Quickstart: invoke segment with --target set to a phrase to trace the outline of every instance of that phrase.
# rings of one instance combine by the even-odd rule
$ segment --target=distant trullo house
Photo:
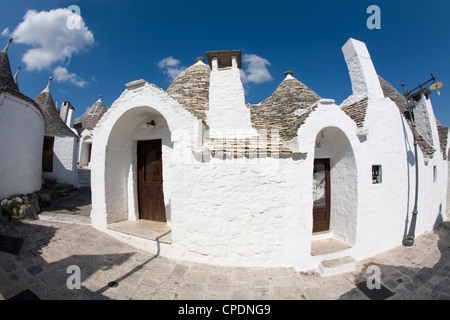
[[[207,51],[208,64],[203,57],[179,75],[166,91],[144,80],[137,80],[126,84],[126,89],[97,124],[92,136],[92,209],[91,218],[93,226],[131,244],[166,257],[225,265],[244,266],[290,266],[300,270],[316,269],[327,275],[354,267],[356,261],[402,244],[410,220],[414,200],[415,166],[419,166],[419,216],[415,235],[423,233],[447,217],[448,129],[441,126],[435,119],[430,100],[420,95],[415,103],[419,148],[419,162],[415,163],[411,120],[405,112],[406,99],[377,74],[365,44],[350,38],[342,49],[350,76],[353,94],[338,106],[334,100],[322,98],[289,72],[273,94],[263,102],[252,106],[246,102],[242,83],[240,79],[241,51]]]
[[[80,138],[80,144],[78,156],[78,167],[80,168],[89,167],[91,155],[92,143],[92,131],[105,112],[108,110],[108,107],[104,105],[102,101],[100,96],[98,100],[79,118],[75,119],[74,126],[77,131]]]
[[[74,109],[69,102],[63,102],[61,112],[55,104],[50,91],[50,86],[52,79],[50,78],[47,85],[43,91],[34,99],[41,109],[44,115],[45,125],[45,132],[42,155],[42,173],[44,178],[54,178],[57,182],[77,186],[77,169],[76,165],[78,145],[78,136],[75,130],[72,131],[68,125],[73,125],[73,121]],[[67,120],[64,123],[63,119]]]

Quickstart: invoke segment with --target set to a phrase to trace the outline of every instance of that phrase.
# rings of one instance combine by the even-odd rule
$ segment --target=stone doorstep
[[[326,276],[335,275],[347,272],[355,271],[357,262],[355,259],[349,256],[345,256],[345,257],[327,260],[322,261],[319,266],[318,270],[322,276]]]
[[[331,254],[340,252],[348,249],[352,247],[351,246],[345,243],[340,241],[333,238],[324,238],[326,239],[313,240],[311,243],[311,255],[314,256],[318,256]]]
[[[140,219],[135,221],[127,220],[110,224],[107,225],[107,228],[111,230],[141,238],[155,241],[168,244],[172,243],[171,228],[164,222],[160,222]]]

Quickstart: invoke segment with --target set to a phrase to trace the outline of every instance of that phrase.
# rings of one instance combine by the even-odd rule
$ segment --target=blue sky
[[[351,83],[341,49],[350,36],[366,43],[378,74],[400,91],[402,81],[410,89],[429,79],[432,72],[444,85],[439,96],[433,92],[432,101],[436,116],[443,125],[450,126],[450,0],[396,0],[385,1],[344,0],[287,1],[243,0],[214,1],[196,0],[162,1],[114,0],[108,1],[0,0],[0,40],[5,44],[10,34],[15,34],[15,41],[8,51],[13,72],[20,63],[19,85],[22,92],[33,98],[45,88],[49,75],[54,77],[51,89],[54,100],[68,100],[75,106],[77,118],[102,95],[103,102],[109,107],[125,89],[125,83],[139,79],[144,79],[164,89],[170,85],[170,76],[195,63],[196,56],[206,57],[205,52],[217,50],[240,50],[247,59],[244,68],[247,78],[245,85],[247,101],[253,105],[269,97],[284,78],[284,71],[291,70],[297,78],[324,98],[334,99],[338,105],[351,94]],[[81,30],[69,30],[51,9],[66,8],[72,5],[79,6],[83,25]],[[381,11],[381,29],[368,30],[366,22],[370,15],[366,11],[369,5],[378,5]]]

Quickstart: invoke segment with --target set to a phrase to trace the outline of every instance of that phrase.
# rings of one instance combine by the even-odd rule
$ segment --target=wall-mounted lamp
[[[151,122],[148,121],[141,127],[145,128],[154,128],[156,125],[154,120],[149,121]]]
[[[440,95],[440,93],[439,89],[443,87],[443,83],[439,81],[434,81],[429,87],[429,89],[434,91],[435,90],[436,90],[438,95]]]

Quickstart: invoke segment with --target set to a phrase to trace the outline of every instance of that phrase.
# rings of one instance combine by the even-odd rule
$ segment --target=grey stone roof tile
[[[368,104],[368,98],[365,98],[361,100],[352,104],[345,106],[341,108],[356,124],[358,128],[363,128]]]
[[[10,91],[14,91],[19,92],[19,90],[11,71],[9,59],[7,51],[8,47],[12,40],[10,40],[5,48],[1,51],[0,52],[0,88],[3,89]]]
[[[206,122],[207,122],[207,112],[209,109],[209,92],[210,70],[209,66],[201,62],[196,63],[185,70],[174,80],[166,91],[171,96],[183,105],[184,107],[198,118]]]
[[[443,155],[443,159],[446,160],[447,160],[447,154],[448,134],[449,128],[447,127],[442,126],[437,120],[436,123],[438,131],[439,139],[440,143],[441,151]]]

